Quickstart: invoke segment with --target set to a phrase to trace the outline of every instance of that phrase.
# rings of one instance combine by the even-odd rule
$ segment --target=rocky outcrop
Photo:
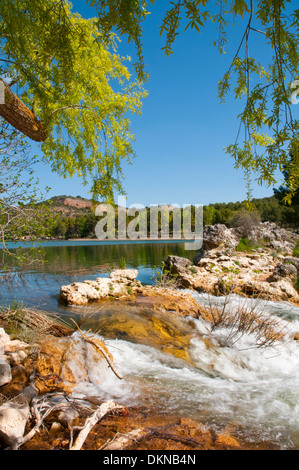
[[[175,256],[169,256],[164,262],[165,269],[169,272],[169,276],[176,275],[176,282],[181,287],[202,291],[209,292],[215,295],[223,295],[232,291],[243,295],[260,297],[265,299],[289,301],[299,305],[299,292],[294,288],[295,281],[299,274],[299,259],[291,255],[296,242],[299,238],[298,234],[285,230],[272,223],[264,223],[253,227],[249,235],[252,246],[257,245],[249,252],[240,252],[236,250],[240,237],[237,229],[229,229],[223,224],[205,227],[203,246],[201,250],[194,256],[193,261]]]
[[[294,232],[278,226],[272,222],[265,222],[257,225],[253,227],[248,234],[248,237],[251,241],[278,252],[291,253],[297,240],[299,239],[299,235]]]
[[[223,224],[217,224],[213,225],[208,225],[204,227],[203,234],[203,241],[202,250],[209,250],[220,247],[226,250],[234,250],[238,242],[237,230],[228,228]]]
[[[113,300],[117,300],[120,306],[122,301],[126,302],[130,299],[130,305],[138,306],[141,308],[148,308],[154,311],[158,311],[174,312],[182,316],[190,316],[197,317],[202,314],[203,309],[190,293],[160,285],[153,286],[149,285],[142,285],[136,278],[139,272],[134,269],[118,269],[111,272],[109,278],[99,278],[94,281],[85,281],[81,283],[76,282],[66,286],[62,286],[60,292],[60,299],[65,303],[69,305],[87,305],[91,303],[104,301],[108,299]],[[187,283],[188,267],[192,265],[190,261],[183,258],[175,257],[168,257],[172,260],[177,262],[176,273],[180,274],[184,271],[184,281],[179,285],[186,288],[192,285]],[[174,285],[178,287],[179,283]]]
[[[60,300],[70,305],[84,305],[90,302],[94,302],[112,297],[115,298],[120,298],[129,296],[137,291],[141,287],[141,283],[136,280],[138,273],[138,271],[134,269],[116,269],[110,273],[110,277],[106,278],[102,277],[95,280],[87,280],[83,282],[77,282],[61,287],[60,292]]]

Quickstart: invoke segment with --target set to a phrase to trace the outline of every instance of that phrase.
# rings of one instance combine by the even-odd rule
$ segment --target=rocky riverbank
[[[294,248],[299,239],[299,235],[279,227],[272,223],[265,222],[253,227],[244,238],[241,229],[230,229],[222,224],[205,227],[204,231],[203,248],[195,255],[193,260],[171,255],[164,261],[163,266],[164,277],[158,286],[144,286],[136,279],[139,272],[135,269],[118,269],[111,272],[109,278],[99,278],[82,282],[77,282],[61,287],[60,300],[69,305],[84,305],[110,298],[119,299],[141,296],[162,295],[162,288],[170,286],[210,293],[214,295],[225,295],[232,292],[245,296],[277,301],[287,301],[299,305],[299,294],[296,284],[299,274],[299,258],[293,255]],[[186,301],[186,310],[192,300],[188,294],[171,291],[171,296],[177,296],[183,309]],[[245,247],[240,243],[245,240],[249,243]],[[167,291],[163,291],[164,298]]]
[[[175,278],[178,286],[182,288],[192,289],[202,292],[208,292],[214,295],[225,295],[232,292],[249,297],[258,297],[262,299],[277,301],[287,301],[299,305],[299,294],[296,284],[299,274],[299,258],[293,255],[294,248],[299,239],[299,235],[281,228],[271,223],[265,223],[253,228],[245,239],[239,229],[230,229],[221,224],[205,227],[203,247],[194,257],[192,261],[188,259],[170,255],[164,262],[164,272],[168,272],[170,277]],[[246,251],[239,251],[238,246],[243,246],[239,242],[246,239],[249,243]]]
[[[90,396],[76,397],[76,387],[82,383],[91,384],[94,379],[92,371],[96,368],[96,377],[101,383],[110,373],[123,380],[114,366],[113,356],[105,344],[96,334],[84,332],[79,325],[70,328],[47,324],[44,318],[37,324],[45,326],[43,330],[38,326],[32,331],[31,341],[11,336],[12,323],[3,319],[0,332],[0,448],[19,449],[79,449],[182,450],[263,449],[276,448],[271,444],[247,443],[242,430],[237,423],[215,427],[188,417],[178,417],[166,412],[162,415],[149,407],[131,407]],[[299,236],[271,224],[261,224],[252,229],[246,238],[250,241],[247,251],[239,251],[240,241],[245,238],[240,231],[221,225],[205,227],[203,248],[192,260],[171,255],[165,260],[159,285],[145,287],[137,280],[138,271],[134,269],[115,269],[108,276],[60,287],[60,300],[68,305],[104,307],[109,309],[109,317],[101,310],[101,319],[94,318],[95,326],[109,339],[110,329],[112,337],[117,337],[156,348],[195,367],[188,352],[190,342],[189,331],[179,320],[187,316],[186,324],[200,318],[205,322],[205,332],[197,331],[197,338],[207,351],[215,350],[215,358],[222,347],[228,347],[230,338],[212,336],[217,325],[235,325],[241,333],[245,324],[246,334],[257,333],[257,347],[264,347],[283,340],[284,331],[278,321],[264,321],[259,312],[240,310],[219,316],[215,309],[200,306],[191,293],[185,289],[221,295],[233,292],[246,296],[299,303],[299,295],[294,285],[299,273],[299,258],[292,253]],[[201,369],[210,376],[217,376],[214,360],[201,365]],[[29,326],[23,313],[13,320],[22,321],[22,334]],[[299,335],[291,331],[287,340],[297,342]]]

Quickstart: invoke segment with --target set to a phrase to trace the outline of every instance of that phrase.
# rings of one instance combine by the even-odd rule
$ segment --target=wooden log
[[[123,434],[117,433],[114,438],[103,445],[100,449],[101,450],[123,450],[125,449],[136,442],[137,442],[149,434],[149,431],[147,431],[143,428],[138,428],[140,429],[135,429],[127,433]]]
[[[44,142],[48,136],[47,130],[43,124],[37,118],[31,110],[12,92],[9,86],[6,82],[0,80],[3,98],[4,103],[0,103],[0,115],[10,124],[16,129],[33,140],[39,142]]]
[[[123,408],[110,400],[110,401],[105,402],[94,412],[92,416],[87,419],[78,436],[73,445],[71,445],[70,450],[80,450],[86,439],[89,433],[92,429],[97,423],[99,421],[107,414],[112,411],[119,410]]]

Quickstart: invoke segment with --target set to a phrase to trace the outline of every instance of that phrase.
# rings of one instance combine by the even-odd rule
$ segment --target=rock
[[[113,281],[120,282],[124,282],[127,280],[131,280],[131,281],[135,280],[138,274],[138,270],[136,269],[114,269],[110,274],[110,279]]]
[[[291,253],[296,243],[299,238],[298,234],[283,228],[279,226],[272,222],[265,222],[255,226],[254,226],[248,235],[248,238],[252,241],[256,243],[261,243],[270,249]]]
[[[37,360],[26,367],[29,371],[33,366],[37,373],[35,380],[35,384],[40,393],[45,393],[50,390],[60,392],[62,391],[67,394],[71,393],[76,385],[81,382],[90,382],[88,366],[88,360],[96,366],[99,374],[107,374],[108,364],[103,355],[98,353],[91,345],[84,342],[79,335],[75,333],[74,335],[68,337],[58,338],[50,336],[44,336],[38,341],[39,353]],[[103,342],[98,339],[96,341],[98,345],[106,354],[113,363],[112,356]]]
[[[235,229],[231,229],[227,228],[225,224],[217,224],[213,225],[208,225],[204,227],[203,234],[203,241],[202,250],[210,250],[222,246],[227,249],[231,250],[235,248],[238,242],[238,238],[236,235]]]
[[[287,263],[291,264],[296,267],[298,276],[299,274],[299,258],[295,257],[285,257],[284,260],[285,263]]]
[[[269,279],[270,282],[277,281],[283,278],[284,278],[288,277],[294,280],[297,275],[297,270],[296,266],[290,263],[287,263],[283,262],[277,264],[272,274]]]
[[[7,384],[8,383],[12,380],[11,368],[9,364],[3,360],[0,360],[0,387]]]
[[[3,404],[0,408],[0,443],[3,448],[10,447],[14,448],[22,438],[24,434],[26,423],[30,416],[30,409],[29,405],[32,399],[36,395],[36,391],[30,386],[24,389],[22,393],[18,397],[18,402],[14,402],[10,401]]]
[[[109,278],[98,278],[95,280],[86,280],[83,282],[76,282],[66,286],[62,286],[60,290],[60,300],[68,304],[75,305],[84,305],[90,302],[95,302],[106,298],[113,297],[117,298],[130,295],[135,290],[141,286],[140,282],[136,280],[138,273],[137,269],[118,269],[113,271],[112,271]]]
[[[228,255],[218,247],[202,252],[195,260],[197,265],[192,265],[189,260],[169,255],[165,263],[168,269],[178,274],[178,286],[209,293],[213,295],[226,295],[231,292],[253,297],[259,296],[266,300],[288,301],[299,304],[299,294],[294,287],[294,280],[298,275],[299,259],[292,257],[274,257],[269,250],[250,253],[233,252]]]
[[[10,446],[14,445],[17,441],[23,437],[27,420],[29,419],[30,413],[29,405],[27,404],[20,405],[8,402],[0,407],[0,442],[4,448]]]
[[[194,272],[196,272],[196,267],[192,266],[192,262],[188,259],[177,256],[170,255],[164,262],[164,267],[163,271],[170,271],[170,276],[174,275],[178,277],[175,280],[175,282],[178,287],[188,288],[192,288],[194,283]]]
[[[2,327],[1,329],[0,327],[0,355],[3,355],[7,349],[11,341],[9,336]]]

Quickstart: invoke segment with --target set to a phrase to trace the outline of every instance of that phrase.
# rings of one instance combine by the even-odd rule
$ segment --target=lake
[[[82,241],[69,240],[67,241],[46,241],[37,246],[42,250],[44,264],[24,265],[21,269],[17,269],[19,275],[14,282],[2,286],[0,296],[0,303],[6,305],[19,300],[26,306],[35,306],[47,310],[61,312],[66,309],[58,303],[58,295],[62,284],[109,275],[111,269],[118,266],[121,260],[125,260],[126,268],[136,268],[139,272],[138,278],[142,283],[152,284],[154,267],[160,268],[162,262],[170,254],[186,257],[192,259],[196,251],[185,250],[185,243],[154,242],[118,242],[90,240]],[[31,246],[26,244],[9,244],[10,248],[20,246]]]

